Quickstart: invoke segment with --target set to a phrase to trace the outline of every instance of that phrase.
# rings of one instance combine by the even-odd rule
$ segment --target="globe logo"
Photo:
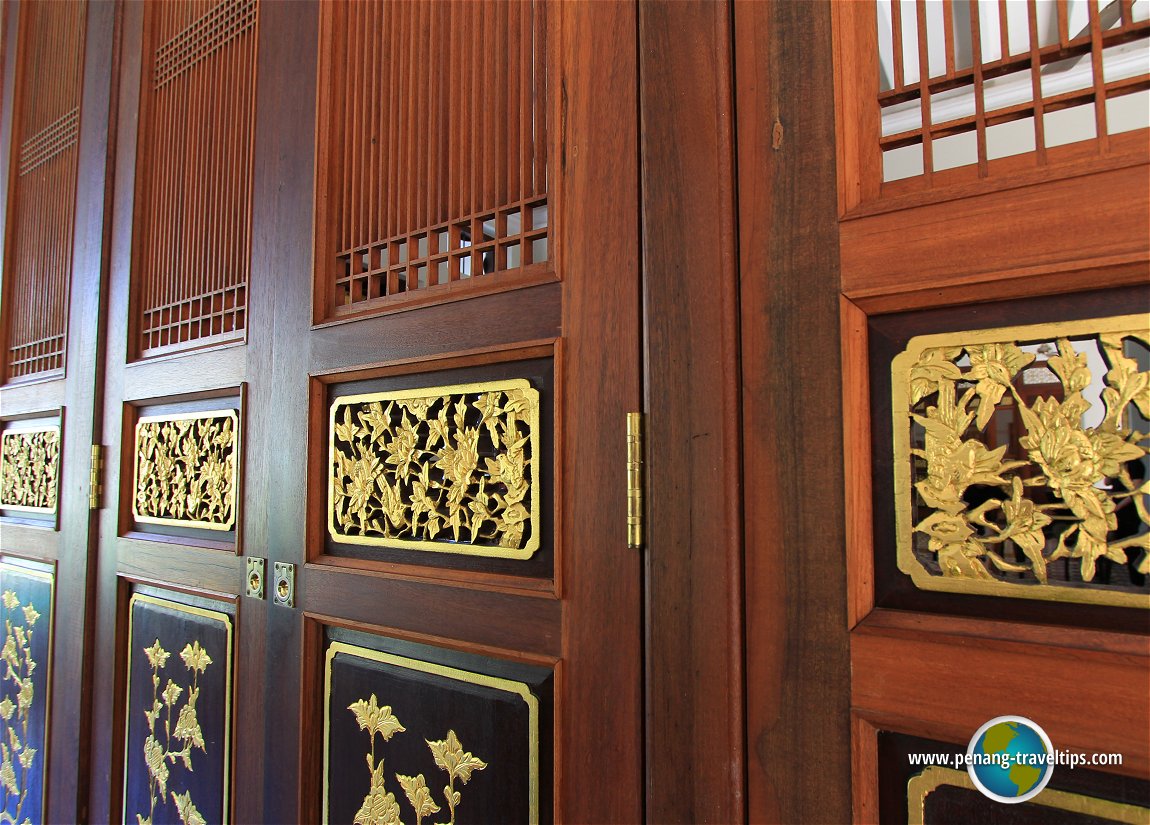
[[[1021,716],[999,716],[985,723],[972,737],[967,752],[968,772],[975,785],[984,795],[1002,803],[1020,803],[1032,798],[1044,789],[1052,774],[1054,762],[1054,749],[1045,731],[1033,721]]]

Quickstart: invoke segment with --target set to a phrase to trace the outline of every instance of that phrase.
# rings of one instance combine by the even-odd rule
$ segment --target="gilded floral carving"
[[[141,418],[136,427],[136,464],[134,510],[137,521],[195,527],[216,530],[229,530],[235,525],[238,451],[238,416],[234,409],[163,417]]]
[[[57,495],[60,458],[60,430],[55,426],[39,429],[6,429],[0,438],[0,466],[0,507],[41,512],[55,512],[57,505]]]
[[[1148,345],[1144,318],[1132,317],[914,339],[894,365],[894,408],[899,564],[922,587],[1024,596],[1146,605],[1145,594],[1104,590],[1097,574],[1102,558],[1121,567],[1122,576],[1140,577],[1150,573],[1150,536],[1144,463],[1150,442],[1144,422],[1150,415],[1150,373],[1140,367],[1131,353]],[[1038,393],[1024,393],[1024,372],[1038,364],[1057,380]],[[1137,513],[1137,529],[1119,528],[1117,513],[1124,507]],[[1092,370],[1084,350],[1094,346],[1106,367]],[[1071,573],[1052,578],[1051,564],[1069,559]],[[1003,444],[1003,433],[1012,421],[1017,439]],[[1035,344],[1046,344],[1045,361],[1038,359]],[[937,572],[927,571],[923,558],[937,563]]]
[[[539,394],[524,379],[499,382],[337,398],[331,408],[329,470],[329,531],[339,541],[527,559],[539,547],[539,445]]]
[[[384,742],[407,730],[395,716],[390,706],[379,706],[376,694],[371,694],[368,700],[358,700],[349,706],[361,730],[366,730],[371,739],[366,761],[371,775],[369,789],[353,821],[357,825],[402,825],[402,811],[394,793],[387,791],[383,757],[376,758],[375,739],[378,734]],[[447,773],[447,783],[442,790],[449,817],[448,825],[455,825],[458,807],[462,802],[462,792],[456,788],[456,782],[466,785],[474,772],[486,769],[487,763],[465,750],[454,732],[450,730],[444,740],[424,740],[431,752],[436,766]],[[396,774],[396,778],[414,812],[417,825],[421,825],[424,818],[442,810],[434,799],[423,774],[412,776]]]
[[[200,693],[199,677],[213,662],[198,640],[185,645],[179,657],[190,674],[190,683],[186,688],[169,677],[162,691],[160,672],[166,667],[171,654],[157,640],[143,651],[151,667],[153,692],[152,703],[144,712],[149,732],[144,744],[144,754],[149,776],[150,807],[147,816],[136,812],[137,825],[151,825],[157,804],[169,794],[183,825],[205,825],[205,819],[196,807],[189,791],[178,793],[168,787],[171,776],[169,766],[181,763],[186,770],[193,771],[193,750],[207,751],[196,708]],[[180,706],[180,696],[184,694],[184,704]]]
[[[0,651],[0,662],[4,666],[3,681],[10,683],[16,698],[15,703],[7,695],[0,703],[0,784],[4,792],[4,803],[0,811],[0,823],[19,823],[27,821],[21,819],[30,784],[30,774],[38,754],[37,749],[31,747],[29,727],[32,709],[36,699],[32,675],[38,664],[32,656],[32,642],[39,613],[31,602],[22,605],[16,592],[10,589],[4,591],[0,599],[4,609],[5,633],[4,643]],[[16,803],[14,814],[8,811],[13,798]]]

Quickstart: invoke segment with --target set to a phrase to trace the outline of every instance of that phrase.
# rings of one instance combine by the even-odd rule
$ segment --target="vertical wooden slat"
[[[481,92],[483,84],[482,69],[482,42],[474,35],[467,38],[470,61],[467,77],[469,88],[468,94],[470,115],[466,126],[473,132],[475,142],[471,152],[467,154],[470,183],[469,189],[470,199],[468,214],[473,215],[480,209],[479,193],[482,182],[480,174],[480,164],[475,160],[482,150],[482,132],[481,123],[482,113]],[[470,6],[471,16],[470,27],[472,31],[481,31],[483,14],[483,7],[479,4]],[[472,244],[477,243],[480,239],[473,229]]]
[[[547,5],[537,0],[533,0],[536,23],[534,31],[534,50],[536,70],[534,79],[535,99],[535,118],[533,150],[534,164],[534,182],[531,190],[533,195],[542,195],[547,192],[548,184],[547,174],[549,138],[548,127],[550,106],[549,87],[549,62],[547,42],[548,20]]]
[[[1106,114],[1107,106],[1107,95],[1103,69],[1103,48],[1101,23],[1096,2],[1088,2],[1089,27],[1092,47],[1091,52],[1096,134],[1097,138],[1096,143],[1099,154],[1107,154],[1110,146]]]
[[[922,143],[924,175],[929,182],[933,172],[932,120],[929,81],[926,13],[924,0],[916,0],[916,6],[918,33],[919,80],[920,106],[922,125]]]
[[[1010,56],[1011,52],[1009,38],[1009,26],[1007,0],[999,0],[998,8],[999,22],[1000,43],[1001,55],[1004,60]]]
[[[889,0],[891,11],[892,41],[892,89],[899,90],[906,86],[905,70],[903,64],[902,9],[902,0]]]
[[[1033,104],[1033,116],[1035,136],[1036,160],[1039,166],[1046,166],[1046,157],[1044,111],[1041,82],[1041,48],[1038,30],[1037,10],[1034,3],[1028,3],[1028,22],[1030,53],[1030,68]]]
[[[953,5],[952,0],[942,0],[942,9],[945,56],[945,73],[948,78],[954,75],[955,67],[953,20]]]
[[[436,62],[434,58],[434,46],[437,41],[437,4],[428,4],[426,11],[427,16],[426,29],[420,63],[424,74],[425,104],[427,115],[426,127],[424,132],[425,160],[423,167],[425,171],[425,203],[422,223],[429,228],[436,223],[436,212],[435,205],[437,193],[436,167],[438,166],[436,149],[442,127],[438,120],[436,73]],[[427,240],[427,248],[429,255],[434,248],[434,241],[430,234]],[[432,283],[431,268],[429,264],[428,279]]]
[[[971,2],[970,9],[971,43],[973,71],[974,95],[976,111],[975,115],[978,168],[980,177],[985,177],[988,172],[988,166],[986,142],[986,125],[981,34],[981,27],[978,2]]]

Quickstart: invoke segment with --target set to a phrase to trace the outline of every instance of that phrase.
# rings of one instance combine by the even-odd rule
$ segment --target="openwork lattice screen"
[[[856,93],[862,166],[871,166],[884,195],[1092,159],[1107,161],[1145,148],[1150,118],[1150,1],[1137,0],[878,0],[873,5],[853,4],[842,16],[849,22],[839,61],[848,100]]]
[[[8,379],[63,369],[72,251],[84,37],[85,2],[22,2],[21,6],[19,75],[15,99],[14,148],[12,156],[5,299],[7,328],[6,355]]]
[[[322,4],[316,250],[318,315],[325,317],[403,302],[465,280],[491,274],[543,269],[549,257],[547,187],[548,102],[547,29],[543,3],[526,0],[504,2],[334,2]]]
[[[245,328],[246,290],[250,264],[251,194],[258,0],[169,0],[147,5],[142,76],[140,133],[137,173],[135,280],[140,355],[155,354],[190,343],[201,345],[231,338]]]

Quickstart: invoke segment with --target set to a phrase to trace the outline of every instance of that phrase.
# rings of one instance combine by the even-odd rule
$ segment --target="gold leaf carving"
[[[234,409],[174,416],[140,418],[136,428],[136,464],[134,510],[137,521],[224,530],[232,529],[235,522],[238,444],[238,417]]]
[[[1131,340],[1144,349],[1149,338],[1143,318],[1132,317],[1062,325],[1047,339],[1039,334],[1051,328],[1020,328],[915,339],[894,365],[896,451],[903,457],[896,476],[900,532],[900,567],[921,586],[936,587],[932,577],[982,584],[941,588],[995,593],[1007,584],[1018,595],[1040,595],[1047,591],[1023,592],[1027,585],[1079,591],[1067,598],[1094,600],[1080,592],[1096,586],[1100,559],[1106,559],[1135,576],[1147,573],[1150,538],[1144,465],[1150,436],[1133,425],[1132,409],[1144,416],[1150,409],[1150,376],[1129,354]],[[1094,375],[1087,356],[1070,339],[1095,344],[1107,368],[1101,376]],[[1026,393],[1024,375],[1032,365],[1054,384]],[[1119,529],[1117,514],[1123,507],[1137,513],[1139,527]],[[1073,562],[1073,572],[1053,579],[1050,565],[1065,558]],[[938,573],[924,575],[923,550],[938,564]],[[1003,435],[1012,425],[1021,430],[1018,440],[1003,444]],[[1045,342],[1045,368],[1032,351]],[[1095,411],[1089,397],[1101,397],[1102,409]]]
[[[149,734],[144,742],[144,755],[149,774],[150,807],[147,816],[136,812],[137,825],[152,824],[157,802],[169,796],[168,784],[171,777],[170,765],[181,763],[186,770],[193,771],[192,751],[197,749],[206,754],[206,745],[196,712],[196,705],[200,694],[199,677],[212,662],[197,640],[185,646],[180,656],[190,676],[190,684],[185,688],[169,678],[162,692],[158,689],[162,680],[160,673],[166,666],[171,653],[164,649],[157,637],[153,644],[142,649],[152,670],[153,699],[151,705],[143,711],[148,723]],[[170,796],[184,825],[205,825],[205,820],[193,803],[190,791],[179,793],[172,789]],[[186,694],[185,703],[179,708],[180,696]]]
[[[29,774],[35,762],[38,750],[29,746],[29,726],[35,701],[32,674],[37,665],[32,656],[32,646],[36,621],[40,615],[30,603],[22,607],[17,593],[10,589],[4,591],[1,600],[4,606],[5,640],[0,652],[0,660],[3,664],[3,681],[9,683],[16,690],[17,699],[14,704],[7,695],[0,702],[0,783],[4,790],[4,804],[0,808],[0,822],[20,823],[29,788]],[[16,805],[14,814],[7,813],[10,797],[15,797]]]
[[[539,394],[524,380],[508,381],[338,398],[332,406],[329,475],[329,530],[340,541],[527,559],[539,546],[538,434]]]
[[[38,512],[52,512],[56,511],[60,452],[60,434],[57,426],[41,429],[6,429],[0,437],[0,507]]]
[[[347,708],[354,713],[361,730],[367,730],[371,738],[369,751],[365,757],[371,775],[369,789],[354,819],[355,825],[401,825],[401,809],[393,793],[387,791],[382,757],[376,762],[375,739],[377,733],[385,742],[407,730],[392,713],[390,706],[379,706],[373,693],[368,700],[358,700]],[[443,789],[450,817],[448,825],[455,825],[457,808],[462,800],[462,795],[455,787],[456,779],[466,785],[474,771],[486,769],[487,763],[464,750],[454,731],[450,730],[444,740],[425,740],[433,756],[436,765],[448,774],[448,783]],[[423,818],[442,809],[433,799],[423,774],[411,776],[396,774],[396,778],[416,815],[416,825],[421,825]]]

